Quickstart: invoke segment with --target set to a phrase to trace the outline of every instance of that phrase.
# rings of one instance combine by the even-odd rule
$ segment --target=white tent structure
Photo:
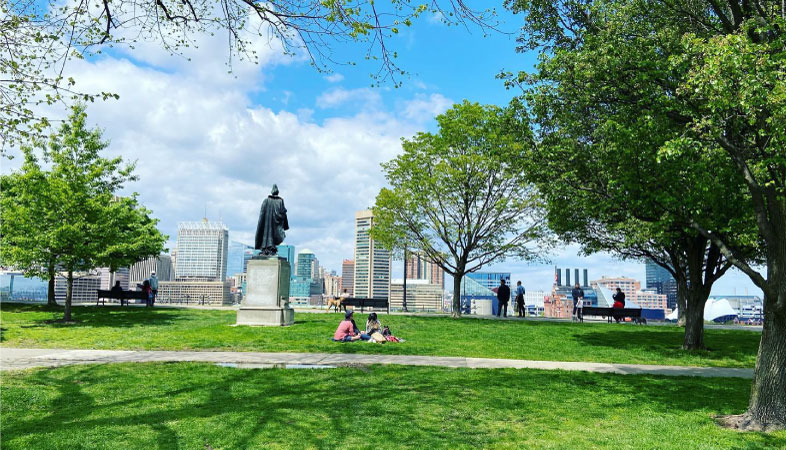
[[[704,312],[704,321],[725,321],[732,320],[738,316],[737,311],[733,309],[726,299],[713,300],[711,299],[706,302]],[[674,321],[678,321],[678,309],[675,309],[672,313],[667,316],[665,320]]]

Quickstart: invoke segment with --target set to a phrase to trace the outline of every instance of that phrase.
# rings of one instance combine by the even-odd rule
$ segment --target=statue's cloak
[[[287,217],[283,199],[276,195],[270,195],[264,201],[261,207],[255,240],[255,249],[273,249],[284,241],[285,235],[284,230],[289,230]]]

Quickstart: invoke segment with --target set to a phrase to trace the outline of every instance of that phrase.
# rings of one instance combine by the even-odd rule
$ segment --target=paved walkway
[[[532,369],[582,371],[617,374],[753,378],[753,369],[673,366],[579,362],[540,361],[503,359],[394,355],[305,353],[224,352],[174,351],[71,350],[61,349],[29,349],[2,347],[0,351],[0,369],[9,370],[77,364],[127,362],[204,362],[236,365],[240,367],[268,367],[300,365],[331,366],[346,365],[395,364],[401,365],[491,369],[500,368],[525,368]]]

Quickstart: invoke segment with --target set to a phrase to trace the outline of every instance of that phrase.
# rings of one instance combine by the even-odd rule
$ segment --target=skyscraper
[[[295,276],[295,271],[293,270],[295,266],[295,245],[277,245],[277,253],[279,257],[284,258],[289,262],[290,266],[290,272],[292,276]]]
[[[429,284],[439,285],[442,288],[444,281],[444,271],[436,264],[426,260],[424,256],[416,253],[413,253],[408,256],[406,276],[410,279],[418,279],[427,280]]]
[[[650,259],[645,260],[646,280],[646,289],[655,289],[658,294],[662,294],[667,296],[667,302],[668,308],[674,310],[677,306],[677,285],[675,280],[669,271],[654,262]]]
[[[236,241],[231,241],[228,246],[226,278],[228,278],[240,273],[246,272],[247,264],[253,255],[253,247]]]
[[[382,247],[378,247],[370,236],[369,231],[373,223],[373,213],[369,210],[355,212],[355,252],[354,283],[353,296],[360,298],[389,298],[390,288],[390,275],[391,257],[390,253]]]
[[[224,281],[226,277],[228,246],[228,230],[222,222],[210,222],[205,219],[201,222],[183,222],[178,225],[176,280],[181,281]]]
[[[341,289],[342,291],[346,290],[350,297],[354,295],[354,260],[343,260],[342,265]]]
[[[309,250],[305,249],[297,254],[296,271],[296,275],[310,279],[314,279],[319,277],[318,268],[318,261],[315,255]]]

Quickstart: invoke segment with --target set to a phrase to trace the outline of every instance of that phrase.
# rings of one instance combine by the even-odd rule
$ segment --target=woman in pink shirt
[[[369,340],[370,336],[363,333],[355,333],[355,326],[352,320],[353,311],[350,310],[345,313],[345,318],[338,326],[334,334],[333,341],[345,342],[350,341],[354,341],[359,339],[364,340]]]

